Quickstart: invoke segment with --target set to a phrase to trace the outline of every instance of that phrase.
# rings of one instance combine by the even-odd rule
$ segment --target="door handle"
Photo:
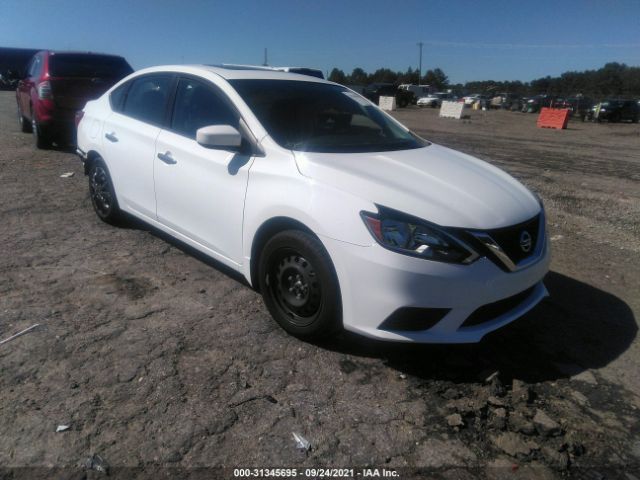
[[[176,164],[177,162],[172,156],[170,151],[168,151],[164,153],[158,153],[157,156],[160,160],[168,164]]]
[[[114,132],[110,133],[106,133],[105,135],[105,138],[112,142],[118,142],[118,138],[116,136]]]

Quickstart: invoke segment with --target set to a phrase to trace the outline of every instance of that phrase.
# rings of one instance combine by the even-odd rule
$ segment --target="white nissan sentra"
[[[116,223],[126,212],[239,272],[263,295],[267,308],[283,329],[302,338],[314,338],[342,328],[374,338],[399,341],[450,343],[478,342],[483,336],[523,315],[548,294],[542,281],[549,268],[550,255],[543,207],[538,197],[506,173],[478,159],[422,139],[355,92],[337,84],[309,76],[244,67],[168,66],[143,69],[122,80],[97,100],[89,102],[79,116],[78,149],[88,175],[90,194],[97,216],[109,223]]]

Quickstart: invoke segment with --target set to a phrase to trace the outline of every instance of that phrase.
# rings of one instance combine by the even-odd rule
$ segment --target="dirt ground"
[[[35,151],[30,135],[18,132],[13,93],[0,92],[0,340],[38,322],[42,326],[0,347],[0,478],[101,478],[98,455],[105,461],[113,478],[212,478],[233,477],[233,468],[297,468],[300,477],[306,467],[356,468],[355,477],[366,467],[393,470],[402,478],[467,479],[537,478],[640,479],[640,343],[637,339],[637,320],[640,315],[640,126],[571,122],[567,131],[536,129],[536,115],[506,112],[472,112],[470,121],[442,120],[433,109],[408,108],[394,115],[426,138],[498,164],[540,194],[545,201],[553,250],[552,270],[545,281],[551,296],[525,317],[471,346],[430,346],[378,343],[347,334],[321,344],[307,344],[283,333],[269,316],[259,295],[226,270],[142,225],[114,228],[99,221],[92,210],[80,161],[68,150]],[[310,450],[296,449],[293,431],[310,441]],[[58,425],[69,425],[68,431],[56,433]]]

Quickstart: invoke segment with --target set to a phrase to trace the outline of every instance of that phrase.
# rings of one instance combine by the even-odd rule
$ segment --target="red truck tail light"
[[[37,86],[38,97],[41,99],[52,99],[53,97],[51,87],[51,85],[49,81],[40,82]]]

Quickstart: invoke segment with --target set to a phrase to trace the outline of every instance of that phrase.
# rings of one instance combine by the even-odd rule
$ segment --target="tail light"
[[[77,111],[75,115],[75,124],[76,128],[77,128],[84,115],[84,111],[82,110],[78,111]]]
[[[51,87],[51,85],[49,81],[40,82],[37,86],[38,97],[41,99],[52,99],[53,97]]]

